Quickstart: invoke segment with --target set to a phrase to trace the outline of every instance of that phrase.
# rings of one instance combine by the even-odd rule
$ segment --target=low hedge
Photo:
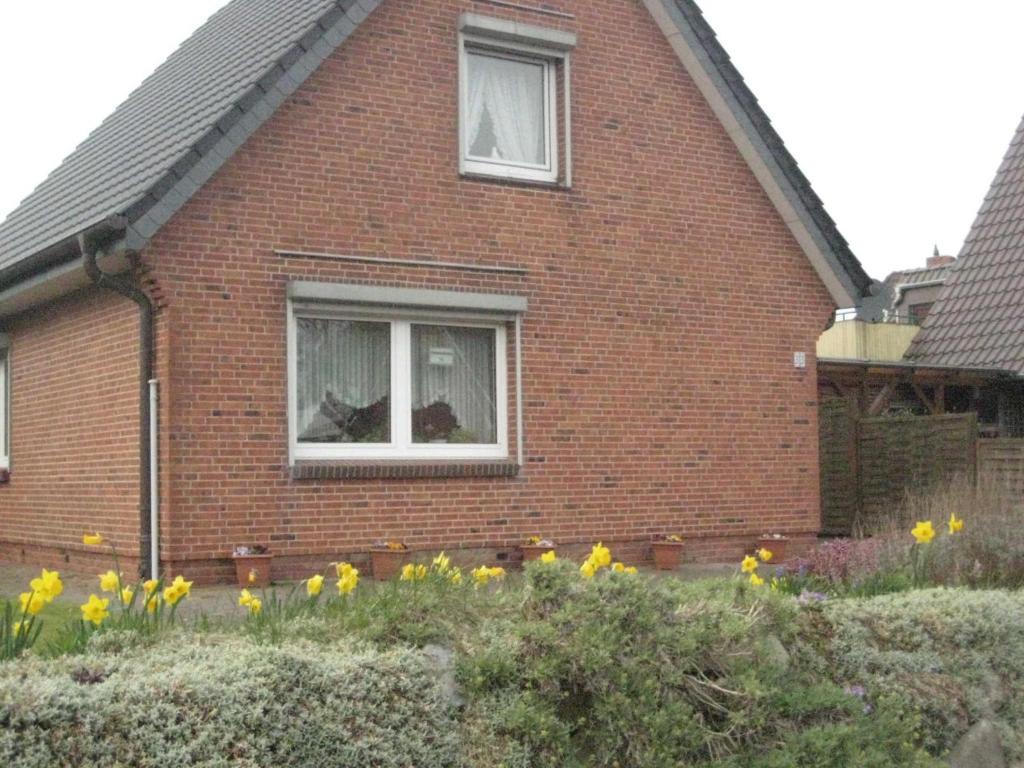
[[[52,660],[27,659],[0,665],[0,765],[33,768],[104,766],[177,768],[187,766],[243,766],[247,768],[292,766],[401,768],[456,765],[457,747],[451,710],[440,697],[435,676],[420,653],[405,649],[379,651],[293,641],[281,647],[262,647],[243,640],[183,633],[150,648],[136,647],[124,653],[95,653]]]

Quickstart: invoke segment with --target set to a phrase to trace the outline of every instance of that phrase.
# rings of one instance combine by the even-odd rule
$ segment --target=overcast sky
[[[936,243],[943,253],[957,253],[1024,109],[1024,47],[1018,43],[1024,24],[1024,3],[1014,0],[808,0],[699,0],[707,17],[867,270],[878,279],[896,268],[922,265]],[[158,64],[221,4],[224,0],[52,0],[33,2],[0,2],[0,71],[6,72],[0,129],[0,217],[5,216]]]

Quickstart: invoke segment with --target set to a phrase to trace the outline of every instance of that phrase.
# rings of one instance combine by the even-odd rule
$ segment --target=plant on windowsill
[[[776,533],[772,534],[764,534],[759,537],[757,545],[757,553],[760,559],[764,562],[769,562],[774,565],[783,563],[786,558],[786,552],[789,538],[781,534]]]
[[[409,548],[405,543],[394,540],[376,542],[370,550],[373,577],[379,581],[387,581],[398,575],[408,558]]]
[[[241,588],[253,587],[264,588],[270,585],[271,577],[271,568],[273,556],[266,546],[260,545],[243,545],[234,547],[232,556],[235,565],[237,581]]]
[[[547,552],[556,550],[556,545],[552,540],[536,536],[531,536],[520,546],[523,562],[530,562],[538,559]]]
[[[652,546],[655,565],[658,570],[675,570],[679,566],[684,550],[684,540],[682,536],[677,534],[668,534],[654,540]]]

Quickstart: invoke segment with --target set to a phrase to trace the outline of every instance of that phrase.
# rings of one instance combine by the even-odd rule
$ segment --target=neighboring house
[[[923,323],[955,265],[956,257],[939,255],[937,248],[934,255],[928,258],[925,268],[902,270],[891,273],[883,283],[885,294],[888,299],[888,306],[884,318],[919,326]]]
[[[857,309],[837,312],[836,322],[823,333],[817,344],[818,359],[896,362],[902,360],[943,285],[956,259],[950,256],[939,256],[937,248],[935,254],[927,259],[926,268],[895,271],[888,276],[877,291]]]
[[[0,226],[0,314],[6,483],[0,486],[0,556],[85,566],[97,555],[81,545],[82,531],[101,530],[132,565],[147,563],[154,517],[163,568],[209,581],[228,577],[234,545],[268,544],[280,577],[343,558],[361,561],[373,541],[402,539],[418,550],[461,549],[466,559],[504,559],[531,533],[577,547],[603,538],[631,558],[643,558],[654,533],[682,532],[695,559],[732,558],[765,531],[811,540],[820,529],[814,344],[836,306],[855,305],[870,282],[692,0],[548,0],[545,4],[491,0],[233,0],[163,64]],[[158,462],[150,460],[151,415]],[[150,377],[159,403],[150,413]]]

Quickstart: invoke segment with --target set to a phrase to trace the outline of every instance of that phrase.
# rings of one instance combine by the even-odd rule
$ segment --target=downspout
[[[158,553],[155,562],[148,562],[151,558],[150,548],[153,530],[151,526],[151,498],[153,477],[151,458],[151,407],[150,382],[153,378],[154,322],[154,307],[148,295],[130,278],[106,273],[97,264],[97,252],[87,247],[85,235],[79,234],[78,241],[86,273],[96,286],[113,291],[136,303],[139,308],[139,526],[140,533],[139,548],[139,574],[144,577],[148,571],[155,573],[159,570]]]

